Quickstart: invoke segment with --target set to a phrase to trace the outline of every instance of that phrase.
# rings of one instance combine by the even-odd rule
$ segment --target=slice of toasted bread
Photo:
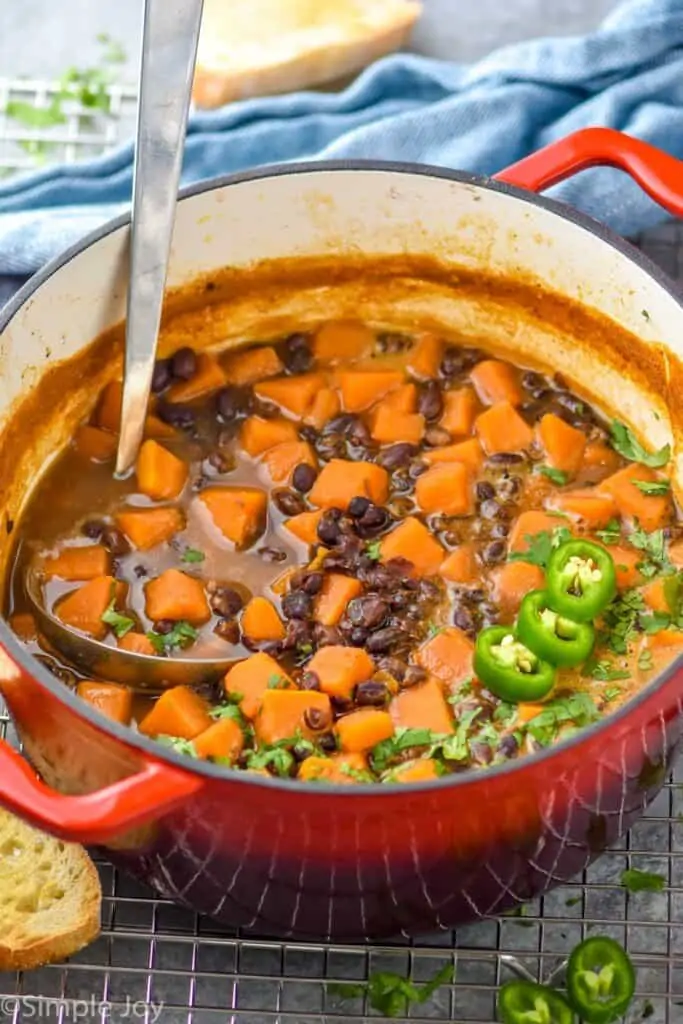
[[[215,107],[234,100],[307,88],[339,80],[357,72],[375,60],[403,46],[421,10],[421,0],[205,0],[192,100],[200,107]]]
[[[91,942],[100,931],[101,888],[97,871],[85,850],[76,844],[64,843],[33,828],[4,810],[0,809],[0,971],[29,969],[67,957]]]

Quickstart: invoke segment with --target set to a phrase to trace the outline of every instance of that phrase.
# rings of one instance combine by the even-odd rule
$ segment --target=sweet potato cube
[[[462,516],[471,514],[474,509],[474,494],[470,472],[467,466],[461,462],[436,464],[417,478],[415,493],[418,504],[422,510],[428,513],[439,512],[448,515]]]
[[[294,685],[291,679],[274,658],[264,652],[259,652],[236,664],[228,671],[223,680],[223,689],[230,700],[238,702],[241,711],[247,719],[254,719],[260,711],[263,694],[270,688],[288,688]]]
[[[97,426],[104,430],[114,433],[119,433],[121,421],[121,412],[123,387],[121,381],[113,381],[105,386],[100,395],[95,414],[95,422]]]
[[[433,781],[441,777],[441,773],[438,762],[432,758],[418,758],[400,765],[393,773],[392,776],[393,781],[404,784]]]
[[[331,321],[321,326],[316,332],[313,343],[313,350],[315,357],[323,362],[331,362],[356,359],[368,353],[373,347],[375,340],[375,335],[368,327],[361,323],[353,321]]]
[[[137,550],[147,550],[168,540],[176,534],[184,529],[185,523],[184,515],[179,509],[172,507],[165,508],[145,508],[124,510],[115,516],[116,524]]]
[[[516,407],[523,401],[523,393],[518,380],[518,373],[510,364],[492,359],[480,361],[471,372],[470,376],[480,400],[487,405],[493,405],[499,402],[506,401]]]
[[[438,735],[450,734],[454,731],[453,718],[441,685],[437,679],[430,679],[423,683],[401,691],[391,702],[390,713],[396,728],[427,729]]]
[[[571,426],[555,414],[549,413],[542,417],[537,427],[537,434],[538,440],[546,454],[546,462],[551,467],[572,476],[577,473],[583,462],[587,439],[583,431]]]
[[[239,438],[241,447],[251,456],[255,458],[278,445],[299,440],[297,429],[291,421],[281,418],[266,419],[259,416],[252,416],[244,421]]]
[[[197,358],[197,371],[190,379],[176,382],[170,387],[165,396],[170,403],[187,403],[216,391],[223,387],[226,382],[226,373],[214,356],[208,353],[198,353]]]
[[[267,498],[265,492],[255,488],[216,487],[204,489],[197,499],[207,508],[217,529],[238,548],[243,548],[252,544],[263,531],[265,526],[267,507]]]
[[[409,373],[421,380],[437,378],[443,352],[443,342],[437,335],[427,332],[418,335],[408,358],[407,366]]]
[[[381,540],[380,555],[383,563],[395,558],[404,559],[413,566],[409,574],[414,576],[425,575],[432,575],[438,572],[446,552],[423,523],[413,517],[408,517]]]
[[[369,751],[379,743],[394,735],[394,724],[391,716],[388,712],[369,708],[359,710],[346,715],[337,721],[336,730],[341,750],[347,753],[364,753]]]
[[[261,345],[227,354],[223,362],[223,366],[227,380],[233,385],[247,385],[279,374],[285,369],[274,348],[270,346]]]
[[[101,620],[110,605],[112,599],[121,600],[127,589],[126,585],[108,574],[95,578],[69,593],[57,603],[54,609],[56,615],[65,625],[85,633],[101,641],[107,633],[107,625]]]
[[[145,438],[160,439],[175,439],[178,435],[178,431],[169,424],[166,423],[157,416],[153,414],[148,414],[145,421],[145,427],[144,434]]]
[[[77,695],[107,717],[123,725],[130,724],[133,702],[132,690],[128,687],[114,683],[108,683],[93,681],[84,681],[77,684],[76,691]]]
[[[382,505],[387,501],[389,490],[389,478],[386,470],[375,464],[363,461],[353,462],[342,459],[332,459],[323,467],[309,495],[309,500],[312,505],[322,508],[336,507],[346,509],[352,498],[358,496],[368,497],[375,504]]]
[[[484,454],[478,439],[473,438],[456,444],[425,450],[422,455],[423,460],[431,465],[446,462],[461,462],[469,468],[472,473],[477,473],[481,468],[484,462]]]
[[[260,382],[254,385],[254,393],[258,398],[271,403],[298,419],[302,419],[310,410],[318,393],[324,388],[326,383],[324,375],[319,373],[310,373]]]
[[[294,469],[300,464],[306,464],[316,468],[317,464],[316,456],[310,444],[305,441],[281,443],[270,449],[263,456],[263,464],[267,469],[272,480],[278,483],[288,481]]]
[[[440,566],[440,575],[449,582],[465,585],[476,582],[480,578],[480,574],[476,558],[476,550],[474,544],[462,544],[450,553]]]
[[[661,480],[649,467],[638,464],[630,464],[601,482],[598,486],[600,492],[611,496],[616,504],[619,514],[623,517],[638,522],[643,529],[649,532],[668,526],[673,511],[673,505],[669,494],[647,495],[640,490],[636,483],[653,484]]]
[[[359,412],[368,408],[389,392],[399,387],[405,380],[403,372],[388,370],[380,371],[359,370],[338,372],[335,380],[341,392],[343,408],[348,412]]]
[[[556,528],[567,526],[567,522],[560,517],[538,510],[529,510],[520,514],[514,522],[508,538],[509,552],[519,552],[528,550],[534,537],[541,533],[549,533],[551,536]]]
[[[297,776],[300,781],[322,782],[321,781],[342,785],[355,784],[362,780],[357,776],[368,771],[367,761],[364,755],[356,753],[336,754],[330,757],[318,756],[312,756],[305,759],[300,765]]]
[[[321,691],[331,696],[348,699],[352,697],[355,686],[371,678],[375,668],[373,661],[363,649],[338,645],[329,645],[319,649],[307,666],[307,670],[315,673],[319,678]]]
[[[212,724],[207,702],[188,686],[180,685],[165,691],[158,699],[152,708],[139,724],[139,731],[145,735],[153,737],[164,735],[176,737],[191,741],[208,729]]]
[[[326,694],[314,691],[306,691],[294,689],[268,689],[263,694],[260,711],[254,722],[257,743],[269,745],[286,740],[294,740],[300,735],[308,739],[314,738],[317,732],[309,726],[309,712],[313,710],[317,711],[328,728],[332,718],[330,700]]]
[[[635,587],[641,583],[643,578],[637,567],[644,560],[643,553],[632,548],[612,545],[604,547],[613,559],[615,564],[617,589],[621,591]]]
[[[416,412],[417,405],[418,391],[416,385],[411,382],[402,385],[390,392],[376,404],[372,414],[376,416],[379,409],[383,408],[390,411],[403,414]]]
[[[492,406],[475,419],[474,427],[481,444],[487,454],[491,455],[501,452],[516,452],[524,450],[530,446],[533,440],[533,431],[526,422],[509,402],[503,401]]]
[[[78,453],[92,462],[103,463],[110,461],[115,456],[117,445],[117,439],[111,432],[85,424],[79,427],[75,434],[73,444]]]
[[[139,654],[149,656],[154,656],[156,651],[152,643],[146,634],[132,631],[126,633],[121,637],[117,639],[117,647],[130,653]]]
[[[439,425],[454,437],[469,436],[472,432],[473,426],[480,407],[476,396],[472,388],[465,387],[454,390],[448,391],[444,394],[444,406]]]
[[[673,609],[671,607],[667,596],[667,577],[659,577],[647,583],[642,589],[641,593],[646,606],[653,611],[668,614],[672,613]],[[668,578],[671,582],[671,577]]]
[[[306,422],[318,429],[322,429],[328,422],[339,414],[341,407],[341,402],[337,391],[330,388],[322,388],[316,395],[306,418]]]
[[[188,477],[188,468],[185,462],[153,439],[143,441],[136,464],[136,471],[138,486],[141,492],[154,500],[171,500],[177,498],[184,488]]]
[[[316,599],[314,617],[316,621],[326,626],[336,625],[342,617],[350,601],[359,595],[362,591],[362,584],[353,577],[335,573],[326,573],[324,578],[322,587]]]
[[[572,519],[576,520],[589,529],[600,529],[605,527],[610,521],[618,515],[617,504],[610,494],[599,492],[596,488],[559,492],[551,497],[548,506],[561,512]]]
[[[501,615],[501,622],[508,623],[514,620],[523,599],[530,591],[543,588],[545,580],[545,574],[539,566],[521,561],[514,561],[507,563],[494,573],[494,598],[500,609]]]
[[[216,721],[194,739],[193,743],[197,756],[202,759],[219,760],[223,762],[233,763],[244,749],[244,734],[238,723],[234,719],[227,717]]]
[[[281,619],[272,603],[263,597],[258,596],[251,599],[246,606],[242,614],[240,623],[242,632],[250,641],[256,642],[277,641],[283,639],[285,635],[285,629]]]
[[[110,570],[111,560],[109,551],[101,544],[65,547],[57,555],[44,558],[41,567],[42,572],[48,577],[58,577],[67,581],[85,581],[108,575]]]
[[[211,614],[203,585],[201,581],[177,569],[169,569],[145,585],[145,610],[148,617],[153,621],[168,619],[175,621],[185,621],[193,625],[200,625],[209,620]]]
[[[284,527],[299,540],[310,546],[318,542],[317,530],[317,526],[323,514],[323,510],[319,510],[311,512],[304,512],[285,520]]]
[[[474,645],[464,632],[454,627],[450,627],[442,630],[422,644],[418,650],[415,659],[419,665],[443,683],[454,688],[472,675],[472,665]]]
[[[421,440],[425,427],[425,420],[423,415],[416,413],[410,413],[395,411],[383,402],[378,407],[373,415],[371,433],[374,440],[381,444],[391,444],[399,442],[406,442],[418,445]]]

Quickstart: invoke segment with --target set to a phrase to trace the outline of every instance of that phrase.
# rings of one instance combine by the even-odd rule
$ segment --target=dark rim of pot
[[[371,783],[355,786],[257,776],[237,771],[231,773],[223,767],[176,753],[120,724],[109,721],[79,698],[21,646],[4,619],[0,618],[0,639],[9,656],[78,716],[132,748],[153,758],[207,778],[224,780],[252,786],[282,789],[307,795],[324,793],[355,798],[383,794],[387,797],[446,787],[474,785],[505,773],[519,773],[582,744],[599,732],[617,728],[669,681],[683,664],[683,653],[642,690],[619,709],[606,715],[593,725],[543,750],[485,769],[471,769],[428,782],[402,783]],[[357,171],[401,174],[441,179],[505,194],[524,203],[541,208],[595,236],[635,264],[683,307],[683,290],[663,270],[632,244],[593,218],[557,200],[487,177],[433,166],[391,161],[350,160],[277,164],[250,171],[216,177],[182,188],[179,194],[180,200],[241,183],[291,175]],[[130,213],[124,213],[93,231],[33,275],[0,312],[0,334],[8,327],[14,317],[41,286],[89,247],[130,224]]]

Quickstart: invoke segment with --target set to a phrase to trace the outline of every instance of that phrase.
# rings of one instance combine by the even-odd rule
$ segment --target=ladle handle
[[[145,0],[133,189],[129,287],[127,304],[126,347],[121,426],[116,467],[117,473],[125,473],[133,465],[142,440],[154,365],[171,242],[203,3],[203,0]]]
[[[630,175],[654,201],[674,215],[683,217],[683,162],[644,141],[607,128],[594,127],[579,131],[532,154],[494,176],[496,180],[538,192],[546,189],[581,171],[597,166],[610,166],[624,171]]]

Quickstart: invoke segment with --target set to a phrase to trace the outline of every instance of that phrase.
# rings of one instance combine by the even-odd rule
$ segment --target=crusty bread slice
[[[97,871],[85,850],[76,844],[64,843],[33,828],[4,810],[0,809],[0,971],[29,969],[67,957],[91,942],[100,931],[101,888]]]
[[[215,107],[233,100],[298,90],[339,80],[357,72],[375,60],[403,46],[421,10],[421,0],[205,0],[192,100],[200,107]]]

